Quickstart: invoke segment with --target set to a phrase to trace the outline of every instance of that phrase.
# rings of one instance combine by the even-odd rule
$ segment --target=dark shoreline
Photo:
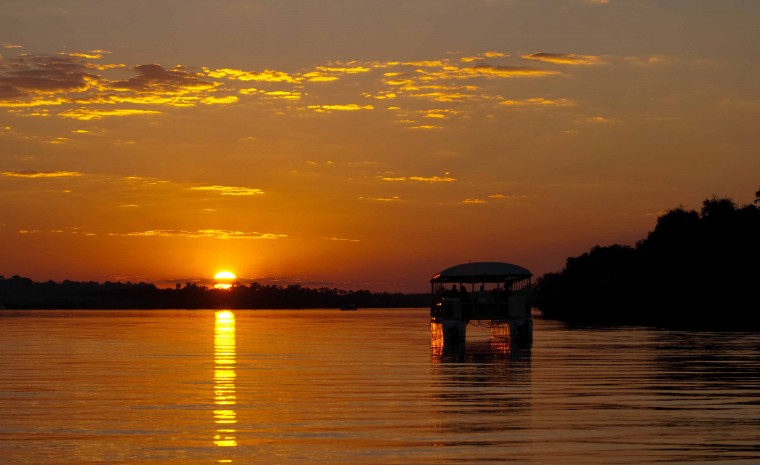
[[[150,283],[110,282],[103,283],[66,281],[60,282],[35,282],[28,278],[17,276],[6,278],[0,276],[0,309],[17,310],[33,310],[138,309],[291,309],[336,308],[350,304],[359,307],[390,308],[425,307],[430,304],[430,294],[374,293],[366,290],[350,291],[326,288],[308,288],[297,285],[282,286],[251,284],[247,286],[236,284],[229,290],[212,289],[190,283],[171,289],[161,289]]]

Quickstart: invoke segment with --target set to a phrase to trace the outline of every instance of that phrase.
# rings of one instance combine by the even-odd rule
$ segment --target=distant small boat
[[[343,304],[339,306],[340,310],[345,311],[353,311],[358,310],[358,306],[355,304]]]

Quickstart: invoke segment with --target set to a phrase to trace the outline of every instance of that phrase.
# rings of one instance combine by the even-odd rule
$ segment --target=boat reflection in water
[[[510,333],[511,327],[508,322],[493,322],[478,325],[472,330],[480,329],[482,334],[473,334],[473,339],[467,342],[461,341],[449,341],[444,344],[444,324],[431,320],[430,332],[432,340],[430,344],[433,363],[446,362],[459,362],[511,360],[517,359],[524,360],[530,360],[531,347],[512,337]]]
[[[237,421],[235,408],[236,402],[236,349],[235,318],[233,312],[224,310],[215,312],[215,334],[214,338],[215,352],[214,393],[214,419],[215,427],[214,444],[219,447],[237,447],[236,432]],[[219,463],[229,463],[232,461],[222,459]]]

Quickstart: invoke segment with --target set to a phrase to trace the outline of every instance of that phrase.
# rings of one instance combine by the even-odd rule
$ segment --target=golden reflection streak
[[[440,361],[440,357],[442,356],[444,343],[443,340],[443,333],[442,324],[431,321],[431,354],[435,362]]]
[[[213,411],[216,428],[213,443],[219,447],[233,447],[237,446],[235,425],[237,421],[235,408],[236,398],[235,380],[236,376],[236,343],[234,314],[229,310],[215,312],[215,334],[214,338],[215,350],[214,395],[215,410]],[[230,463],[232,460],[220,460],[219,463]]]

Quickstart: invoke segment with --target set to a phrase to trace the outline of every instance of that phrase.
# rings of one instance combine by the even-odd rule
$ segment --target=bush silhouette
[[[547,316],[568,320],[600,322],[674,324],[713,326],[759,327],[760,317],[756,309],[760,308],[760,210],[757,198],[752,204],[739,207],[731,199],[713,197],[705,200],[699,213],[679,207],[671,210],[658,218],[655,228],[633,248],[619,245],[596,247],[578,257],[568,258],[564,269],[557,273],[550,273],[538,279],[536,287],[539,305]]]

